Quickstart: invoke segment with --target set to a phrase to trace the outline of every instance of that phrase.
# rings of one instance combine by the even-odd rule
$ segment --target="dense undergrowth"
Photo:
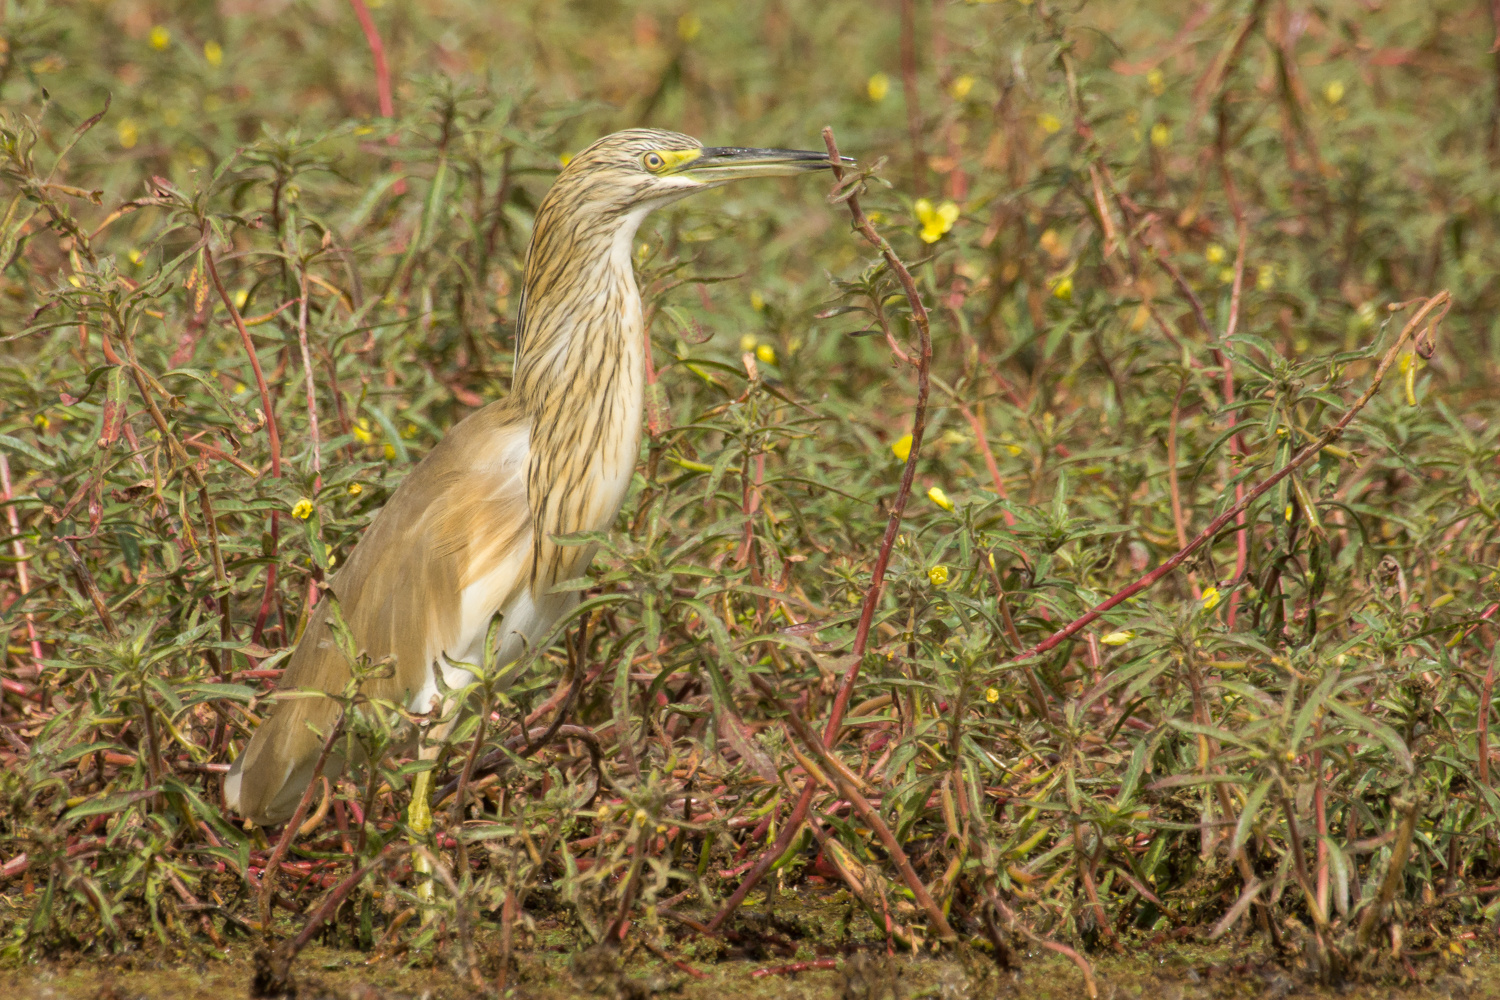
[[[1005,963],[1033,945],[1084,953],[1235,934],[1323,979],[1451,957],[1495,926],[1496,811],[1489,743],[1496,599],[1497,135],[1493,33],[1484,4],[1178,3],[389,4],[372,11],[394,76],[393,115],[384,115],[355,3],[6,3],[0,29],[0,458],[6,463],[0,918],[8,957],[223,945],[236,935],[320,933],[341,944],[450,962],[493,987],[546,927],[698,961],[797,940],[796,926],[729,911],[750,864],[770,849],[776,864],[748,898],[800,885],[843,889],[871,918],[862,940],[919,950],[950,936]],[[922,331],[896,273],[856,232],[822,180],[746,183],[657,214],[642,231],[637,267],[650,304],[653,382],[636,489],[586,582],[581,652],[554,644],[509,691],[480,686],[438,783],[479,759],[462,814],[449,796],[425,845],[440,874],[429,900],[412,872],[405,816],[414,758],[399,707],[352,701],[342,738],[365,741],[377,765],[341,777],[286,854],[221,811],[217,777],[254,727],[315,593],[413,462],[457,420],[506,391],[521,259],[533,210],[565,153],[621,126],[678,127],[711,143],[818,147],[824,123],[873,176],[862,207],[910,270],[932,332],[925,425],[913,443]],[[1284,477],[1169,572],[1060,640],[1054,633],[1165,563],[1279,469]],[[892,509],[903,512],[881,589],[870,588]],[[817,738],[847,677],[847,715],[827,750]],[[540,750],[523,735],[566,722]]]

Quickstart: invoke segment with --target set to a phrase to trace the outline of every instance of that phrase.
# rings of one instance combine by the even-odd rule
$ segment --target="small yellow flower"
[[[248,300],[249,293],[247,289],[239,289],[233,294],[233,299],[236,309],[243,309]]]
[[[645,825],[649,820],[649,814],[643,809],[638,809],[634,815],[634,820],[637,825]]]
[[[1221,595],[1219,591],[1216,587],[1209,587],[1203,591],[1201,600],[1204,611],[1210,611],[1220,603],[1221,599]]]
[[[907,434],[891,443],[891,451],[898,460],[904,462],[908,460],[911,450],[913,442],[913,435]]]
[[[754,310],[758,312],[765,310],[766,302],[764,296],[759,290],[752,290],[750,297],[750,302]]]
[[[1101,644],[1111,646],[1123,646],[1135,638],[1135,633],[1130,630],[1118,630],[1104,635],[1099,640]]]
[[[204,43],[203,50],[204,56],[209,65],[213,67],[217,67],[221,65],[223,58],[223,49],[219,42],[213,40],[209,40]]]
[[[1332,80],[1324,87],[1324,98],[1331,106],[1340,103],[1345,94],[1345,86],[1341,80]]]
[[[1268,291],[1274,287],[1275,283],[1275,276],[1274,267],[1267,265],[1258,269],[1256,285],[1262,291]]]
[[[1071,276],[1064,276],[1055,283],[1052,289],[1052,293],[1053,297],[1061,301],[1068,302],[1072,300],[1074,288]]]
[[[998,702],[1000,694],[996,688],[992,687],[988,687],[985,691],[985,700],[990,704],[994,704]]]
[[[744,334],[740,339],[739,346],[742,353],[754,351],[758,344],[758,340],[753,334]]]
[[[413,438],[417,435],[419,428],[414,423],[408,422],[403,429],[401,433],[402,438],[409,440]]]
[[[945,234],[950,231],[960,214],[958,206],[953,201],[946,201],[935,208],[930,201],[924,198],[916,201],[912,207],[921,225],[920,238],[927,243],[935,243]]]
[[[866,89],[869,99],[874,102],[883,101],[890,91],[890,79],[884,72],[877,72],[870,76],[867,82]]]
[[[1062,122],[1057,116],[1050,113],[1044,113],[1038,116],[1038,124],[1043,131],[1048,134],[1054,134],[1060,131],[1062,127]]]
[[[777,360],[777,356],[773,346],[769,344],[761,344],[755,350],[756,356],[760,362],[767,364],[775,364]]]
[[[357,482],[348,484],[347,491],[348,495],[357,497],[363,493],[363,486]]]
[[[570,153],[565,152],[559,155],[559,162],[561,166],[565,168],[570,164],[574,156]]]
[[[940,487],[934,486],[927,491],[927,496],[938,506],[946,511],[954,511],[954,506],[952,502]]]
[[[1221,284],[1230,284],[1233,282],[1235,273],[1233,268],[1225,267],[1220,270],[1218,274],[1218,279]]]
[[[373,126],[367,125],[360,125],[353,130],[353,134],[357,137],[360,137],[373,134],[375,130]]]
[[[972,90],[975,83],[974,76],[965,74],[954,79],[949,86],[949,93],[957,100],[964,100]]]
[[[1170,127],[1163,123],[1158,123],[1153,125],[1150,131],[1150,138],[1152,145],[1158,148],[1164,148],[1169,145],[1171,138],[1171,132]]]
[[[243,382],[236,382],[232,390],[235,395],[241,395],[248,392],[248,388]]]
[[[1159,96],[1164,93],[1165,88],[1164,73],[1158,68],[1153,68],[1147,72],[1146,80],[1148,87],[1153,95]]]
[[[292,515],[296,518],[302,520],[306,520],[310,518],[314,511],[314,503],[309,499],[304,497],[298,500],[292,508]]]
[[[939,564],[932,567],[928,570],[928,577],[931,584],[937,587],[945,586],[948,582],[949,578],[949,569],[944,565]]]
[[[50,420],[45,414],[39,413],[35,415],[32,422],[35,428],[40,431],[45,432],[50,429]]]
[[[332,568],[337,565],[338,560],[335,554],[330,552],[327,557],[328,568]]]
[[[144,262],[145,258],[143,254],[138,250],[132,248],[127,255],[133,266],[139,266]]]
[[[1018,445],[1012,443],[1002,444],[1002,448],[1013,457],[1019,457],[1024,453],[1024,449]]]
[[[138,127],[134,120],[128,117],[122,119],[116,126],[117,136],[120,146],[124,149],[133,149],[137,143],[139,138]]]
[[[383,446],[383,452],[384,458],[388,461],[394,460],[396,456],[396,451],[393,445],[388,443]]]
[[[370,444],[373,440],[374,436],[367,418],[360,418],[352,429],[353,436],[360,442],[364,444]]]
[[[1223,262],[1226,258],[1226,253],[1223,247],[1215,243],[1208,246],[1205,250],[1205,257],[1208,262],[1212,264],[1218,264]]]
[[[171,38],[170,32],[165,26],[157,25],[152,28],[149,34],[148,39],[150,46],[158,51],[163,50],[170,44]]]

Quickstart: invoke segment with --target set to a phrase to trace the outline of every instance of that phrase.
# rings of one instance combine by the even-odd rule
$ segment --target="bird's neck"
[[[610,217],[594,212],[585,217],[553,214],[544,201],[528,253],[513,391],[529,419],[528,497],[535,531],[536,560],[533,579],[544,586],[579,574],[593,552],[590,548],[556,546],[551,539],[557,535],[608,529],[626,496],[638,456],[644,395],[644,330],[641,301],[630,260],[635,234],[647,209]]]
[[[616,215],[560,211],[545,201],[539,213],[526,260],[513,389],[533,417],[552,409],[562,398],[571,398],[575,405],[598,398],[624,366],[635,373],[644,363],[642,306],[631,259],[635,236],[649,206]]]

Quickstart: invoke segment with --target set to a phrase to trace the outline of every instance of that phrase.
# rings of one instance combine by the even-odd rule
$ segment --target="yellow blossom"
[[[758,312],[765,310],[766,302],[764,296],[759,290],[752,290],[750,297],[750,302],[754,310]]]
[[[1148,71],[1146,78],[1147,84],[1153,95],[1159,96],[1164,92],[1165,88],[1164,73],[1158,68],[1154,68]]]
[[[45,414],[37,413],[32,421],[35,428],[40,431],[45,432],[50,428],[50,420]]]
[[[570,164],[574,156],[570,153],[565,152],[559,155],[559,162],[561,166],[565,168]]]
[[[944,565],[940,564],[932,567],[928,570],[928,577],[931,584],[938,587],[944,586],[948,583],[949,577],[949,569]]]
[[[153,49],[160,51],[165,49],[170,43],[171,37],[170,31],[165,26],[157,25],[152,28],[149,34],[148,39],[149,43]]]
[[[1341,101],[1345,94],[1345,86],[1341,80],[1332,80],[1324,87],[1324,96],[1326,101],[1331,105],[1336,105]]]
[[[890,91],[890,79],[885,73],[877,72],[869,77],[866,88],[869,99],[875,102],[883,101]]]
[[[953,201],[946,201],[936,207],[928,200],[924,198],[916,201],[912,207],[921,225],[920,238],[927,243],[935,243],[945,234],[950,231],[960,214],[958,206]]]
[[[777,360],[777,356],[773,346],[769,344],[760,344],[755,351],[756,356],[759,361],[766,364],[775,364]]]
[[[993,687],[988,687],[985,691],[985,698],[986,702],[993,704],[997,703],[999,699],[999,691]]]
[[[1049,134],[1054,134],[1060,131],[1062,127],[1062,122],[1058,117],[1050,113],[1044,113],[1039,115],[1037,120],[1039,125],[1043,131]]]
[[[353,436],[360,442],[364,444],[368,444],[372,442],[374,436],[367,418],[360,418],[352,429]]]
[[[1273,266],[1267,265],[1258,269],[1256,285],[1262,291],[1267,291],[1274,287],[1275,281],[1275,274]]]
[[[1212,264],[1218,264],[1223,262],[1226,258],[1226,253],[1223,247],[1215,243],[1208,246],[1205,250],[1205,257],[1208,262]]]
[[[955,510],[952,502],[940,487],[934,486],[927,491],[927,496],[938,506],[947,511]]]
[[[128,258],[133,265],[140,266],[144,261],[144,256],[139,250],[133,249],[127,253]]]
[[[750,352],[754,351],[758,343],[757,338],[751,334],[745,334],[740,338],[739,345],[741,352]]]
[[[974,76],[965,74],[954,79],[949,86],[949,92],[957,100],[964,100],[972,90],[975,83]]]
[[[383,453],[384,457],[387,461],[391,461],[395,459],[396,453],[394,446],[387,442],[383,447]]]
[[[690,42],[700,34],[702,27],[702,22],[700,16],[692,11],[683,14],[678,18],[677,27],[679,38],[686,42]]]
[[[138,127],[134,120],[128,117],[120,120],[116,128],[118,141],[121,147],[128,150],[132,148],[137,144],[139,137]]]
[[[1233,268],[1226,267],[1219,270],[1218,279],[1221,284],[1230,284],[1233,282],[1235,273]]]
[[[417,435],[419,428],[414,423],[408,422],[402,430],[401,435],[403,439],[409,440],[413,438]]]
[[[243,309],[248,300],[249,294],[248,289],[239,289],[233,294],[233,299],[236,309]]]
[[[1123,646],[1135,638],[1135,633],[1130,630],[1118,630],[1106,634],[1099,639],[1100,643],[1104,645],[1113,646]]]
[[[298,500],[292,508],[292,515],[296,518],[302,520],[306,520],[311,517],[314,511],[314,503],[309,499],[304,497]]]
[[[223,58],[223,49],[219,42],[213,40],[209,40],[204,43],[203,50],[204,56],[209,65],[213,67],[217,67],[221,65]]]
[[[1164,148],[1169,145],[1171,138],[1171,130],[1165,123],[1158,123],[1153,125],[1150,131],[1150,138],[1152,145],[1158,148]]]
[[[235,395],[241,395],[248,392],[248,388],[243,382],[236,382],[232,390]]]
[[[892,443],[891,448],[892,452],[898,460],[904,462],[908,460],[912,448],[913,438],[912,434],[906,434]]]
[[[1064,276],[1055,283],[1052,289],[1052,293],[1053,297],[1065,302],[1071,302],[1073,295],[1073,282],[1070,276]]]
[[[362,494],[363,488],[361,484],[356,482],[350,483],[347,489],[348,495],[357,497]]]
[[[1201,600],[1204,611],[1210,611],[1220,603],[1221,599],[1221,595],[1219,591],[1216,587],[1209,587],[1203,591]]]

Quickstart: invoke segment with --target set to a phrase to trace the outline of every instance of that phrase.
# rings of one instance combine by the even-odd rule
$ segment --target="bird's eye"
[[[659,153],[653,152],[649,152],[643,158],[643,162],[647,169],[654,171],[662,169],[665,164],[665,160]]]

